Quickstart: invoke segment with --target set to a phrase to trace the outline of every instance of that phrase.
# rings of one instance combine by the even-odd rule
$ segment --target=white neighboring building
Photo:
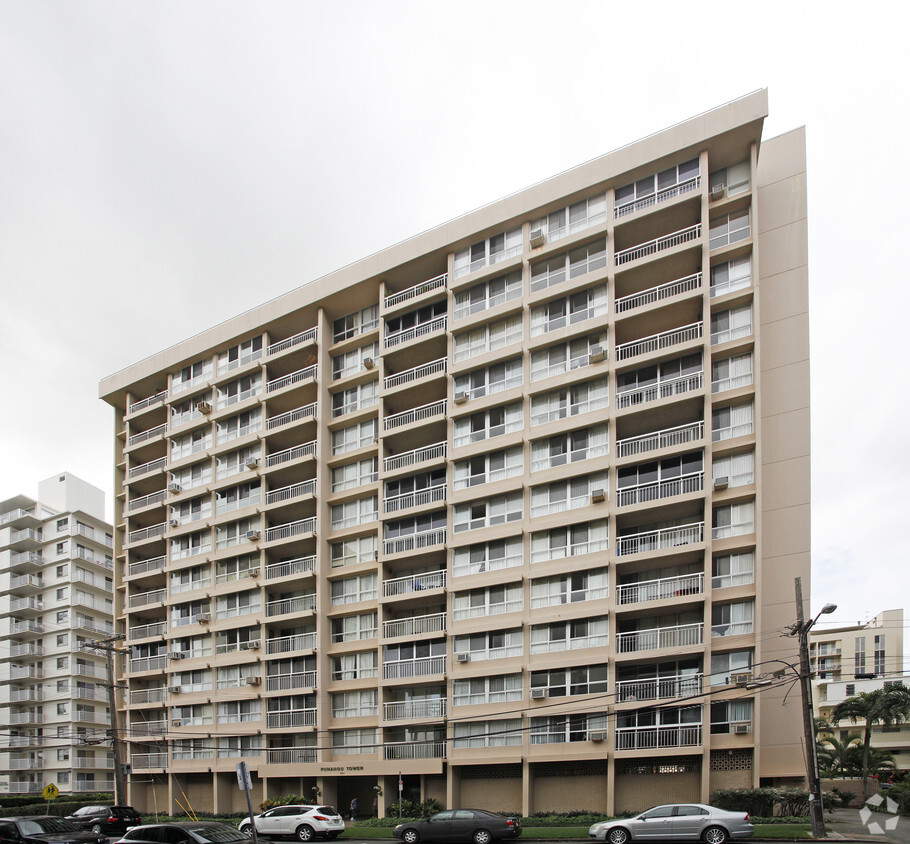
[[[103,653],[88,648],[87,643],[112,633],[112,528],[104,519],[104,492],[72,475],[64,473],[40,482],[37,500],[21,494],[0,503],[0,632],[6,644],[0,652],[0,721],[8,725],[8,746],[0,750],[0,793],[33,794],[52,782],[63,792],[90,793],[113,789],[113,764],[107,733],[111,722],[106,688],[98,683],[107,680]]]

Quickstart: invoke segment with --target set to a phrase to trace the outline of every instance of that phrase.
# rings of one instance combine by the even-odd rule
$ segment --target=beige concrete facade
[[[748,691],[743,684],[792,651],[792,643],[767,634],[793,621],[793,576],[809,585],[809,453],[805,142],[802,130],[762,143],[767,97],[763,90],[628,146],[418,236],[254,309],[102,381],[101,394],[115,408],[119,612],[132,654],[124,667],[133,805],[146,809],[181,796],[223,812],[242,807],[233,767],[243,757],[257,775],[255,799],[294,792],[345,805],[355,793],[366,811],[379,785],[379,811],[396,797],[400,772],[407,796],[514,811],[635,809],[661,796],[705,800],[715,786],[788,781],[802,777],[799,711],[781,707],[776,687]]]

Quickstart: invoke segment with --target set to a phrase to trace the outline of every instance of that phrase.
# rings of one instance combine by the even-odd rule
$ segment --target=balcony
[[[446,670],[446,656],[437,656],[383,663],[383,679],[389,680],[408,679],[444,674]]]
[[[130,500],[128,506],[128,510],[131,511],[161,503],[167,498],[167,490],[161,490],[145,496]]]
[[[266,531],[266,542],[271,542],[290,538],[307,534],[315,533],[316,527],[316,517],[311,517],[305,519],[299,520],[268,528]]]
[[[269,393],[309,380],[315,380],[317,376],[317,369],[316,365],[312,365],[289,374],[267,382],[266,387],[266,392]]]
[[[446,612],[432,614],[383,622],[382,633],[383,637],[388,638],[407,636],[413,636],[430,633],[444,632],[446,628]]]
[[[317,342],[318,331],[315,327],[301,332],[283,340],[274,343],[268,346],[266,355],[271,356],[296,346]]]
[[[167,529],[167,522],[162,522],[157,524],[130,532],[128,536],[128,543],[134,543],[144,541],[164,535]]]
[[[153,558],[134,562],[129,564],[128,571],[128,576],[134,576],[160,570],[164,568],[166,561],[166,557],[163,555]]]
[[[314,402],[300,407],[271,417],[266,420],[266,430],[271,430],[306,419],[311,418],[315,419],[317,415],[317,403]]]
[[[22,529],[20,530],[11,530],[9,536],[9,547],[24,550],[36,550],[43,541],[42,529]]]
[[[11,553],[8,569],[10,571],[22,569],[30,569],[39,568],[45,565],[45,559],[39,551],[24,551],[16,553]]]
[[[691,275],[649,288],[640,292],[615,299],[615,309],[617,313],[622,313],[701,288],[702,282],[702,273],[699,272]]]
[[[694,240],[701,236],[701,224],[697,224],[635,246],[615,253],[615,263],[617,267],[625,264],[675,247]]]
[[[383,429],[388,431],[437,416],[445,415],[447,403],[445,399],[438,401],[385,417],[383,421]]]
[[[282,729],[316,726],[316,708],[311,709],[285,710],[277,712],[271,712],[267,713],[267,727],[270,729]]]
[[[704,592],[704,574],[700,572],[694,574],[648,580],[620,586],[616,589],[619,605],[670,599],[685,596],[700,594]]]
[[[267,467],[272,467],[308,456],[315,455],[316,451],[316,440],[268,455],[266,462]]]
[[[70,790],[75,793],[90,793],[113,792],[114,788],[114,780],[102,780],[78,781],[71,783]]]
[[[40,521],[31,510],[18,508],[0,515],[0,528],[7,525],[21,520],[25,520],[35,526],[39,525]]]
[[[294,764],[315,763],[317,760],[317,749],[314,747],[302,747],[296,748],[270,749],[266,751],[267,760],[268,764]]]
[[[414,327],[387,335],[384,339],[384,347],[387,349],[445,329],[447,322],[447,317],[444,315],[433,320]]]
[[[306,495],[314,495],[316,492],[316,480],[314,479],[279,488],[268,492],[266,496],[266,504],[269,505],[291,500]]]
[[[267,691],[286,691],[300,689],[311,689],[316,687],[316,671],[306,671],[297,673],[273,675],[267,677]]]
[[[617,494],[617,503],[619,507],[635,505],[702,491],[704,487],[704,472],[697,472],[685,476],[619,488]]]
[[[442,759],[446,758],[446,740],[438,741],[422,741],[386,743],[383,747],[384,759],[389,760],[432,759],[438,758]]]
[[[163,588],[153,590],[129,596],[128,602],[129,608],[134,608],[162,602],[166,600],[167,590]]]
[[[164,654],[154,656],[130,659],[129,664],[129,672],[161,671],[167,667],[167,658]]]
[[[43,634],[46,631],[42,622],[31,620],[13,620],[10,625],[10,631],[11,635]]]
[[[10,702],[18,704],[32,702],[39,702],[44,700],[42,689],[11,689],[9,698]]]
[[[138,721],[133,721],[130,725],[130,734],[133,736],[146,736],[163,735],[168,732],[168,723],[166,719],[158,719],[160,720]]]
[[[447,358],[440,358],[431,362],[414,367],[385,377],[384,382],[384,388],[387,390],[407,384],[438,373],[442,373],[446,372],[447,366]]]
[[[41,596],[33,596],[29,597],[24,597],[14,598],[9,601],[9,612],[15,614],[40,613],[44,611],[44,604]]]
[[[442,442],[422,447],[384,458],[383,463],[383,472],[389,472],[394,471],[427,461],[444,459],[446,455],[446,443]]]
[[[167,424],[165,423],[133,435],[129,437],[128,444],[131,447],[148,441],[157,437],[162,436],[167,432]]]
[[[270,580],[292,575],[299,575],[314,572],[316,568],[316,555],[300,557],[290,560],[269,564],[266,568],[266,579]]]
[[[446,570],[427,572],[389,579],[383,582],[383,597],[396,597],[421,591],[446,587]]]
[[[291,613],[301,613],[315,611],[316,607],[316,593],[313,594],[282,599],[271,601],[266,603],[266,615],[269,617]]]
[[[131,468],[128,473],[128,478],[132,479],[163,469],[167,463],[167,458],[159,458]]]
[[[639,340],[617,345],[616,350],[616,356],[619,361],[626,360],[640,355],[649,354],[685,343],[696,340],[702,337],[703,325],[700,321],[682,327],[658,333]]]
[[[33,666],[18,666],[11,666],[9,675],[10,679],[15,681],[19,680],[36,679],[40,679],[44,677],[44,673],[43,669]]]
[[[438,545],[444,545],[446,541],[446,528],[432,530],[416,533],[392,539],[383,540],[383,554],[389,555],[409,552]]]
[[[704,537],[704,521],[690,524],[652,530],[623,536],[618,539],[617,552],[618,556],[663,550],[702,542]]]
[[[384,499],[384,513],[390,513],[445,500],[447,488],[445,484],[415,492]]]
[[[167,629],[167,623],[163,621],[154,623],[132,627],[128,629],[128,639],[133,640],[142,638],[161,637],[166,635]]]
[[[649,750],[680,747],[690,747],[700,745],[702,740],[702,724],[692,724],[629,728],[616,728],[615,735],[616,751],[635,750]]]
[[[159,703],[164,702],[167,698],[167,686],[158,686],[153,688],[133,690],[129,692],[129,701],[130,705],[144,704],[149,703]]]
[[[36,643],[27,643],[25,644],[15,644],[10,646],[9,655],[10,658],[17,658],[40,657],[44,655],[45,651],[44,647]]]
[[[166,389],[145,399],[140,400],[129,405],[126,413],[132,414],[149,408],[164,402],[168,393]]]
[[[168,755],[165,751],[161,753],[149,753],[139,754],[131,753],[129,761],[133,771],[141,770],[164,769],[168,768]]]
[[[312,650],[316,648],[317,641],[315,632],[280,637],[270,638],[266,640],[266,654],[273,654],[286,653],[305,650]]]
[[[703,372],[666,380],[640,388],[617,393],[617,406],[621,409],[691,392],[703,388]]]
[[[34,782],[22,781],[15,781],[11,780],[8,785],[8,790],[10,794],[36,794],[42,791],[43,787],[43,781],[39,780]]]
[[[637,200],[619,205],[614,205],[614,218],[620,218],[670,200],[689,192],[696,190],[700,187],[700,176],[696,176],[677,184],[663,189]]]
[[[704,627],[703,623],[693,623],[689,624],[667,627],[658,627],[617,634],[616,639],[618,653],[628,653],[670,648],[678,648],[695,646],[703,643]]]
[[[423,282],[419,283],[397,293],[385,297],[384,303],[384,307],[388,309],[420,296],[433,290],[446,287],[447,281],[447,272],[436,277]]]
[[[647,453],[654,451],[683,445],[700,440],[704,435],[704,423],[700,421],[616,441],[617,457],[622,458]]]
[[[385,703],[383,707],[383,717],[386,721],[442,718],[446,716],[447,703],[446,698],[430,698],[425,699]]]

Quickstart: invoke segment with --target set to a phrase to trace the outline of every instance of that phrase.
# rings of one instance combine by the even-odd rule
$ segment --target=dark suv
[[[91,805],[80,808],[66,818],[81,828],[90,830],[98,834],[124,834],[130,827],[142,824],[141,818],[134,808],[127,806],[115,806]]]

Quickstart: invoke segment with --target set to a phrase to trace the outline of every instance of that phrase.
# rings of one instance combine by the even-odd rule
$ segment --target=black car
[[[451,841],[484,844],[503,839],[516,838],[521,835],[521,825],[519,817],[508,817],[484,810],[462,809],[440,811],[428,819],[403,823],[395,828],[394,835],[406,844],[416,844],[420,841],[436,842]]]
[[[80,828],[64,818],[45,816],[28,816],[0,818],[0,842],[16,842],[20,844],[109,844],[109,838]]]
[[[157,824],[147,824],[130,829],[120,840],[124,844],[249,844],[249,838],[230,824],[211,821],[200,821],[198,822],[181,822]]]
[[[141,818],[137,811],[129,806],[89,805],[81,808],[65,818],[83,829],[89,829],[97,834],[119,835],[125,833],[130,827],[142,824]]]

